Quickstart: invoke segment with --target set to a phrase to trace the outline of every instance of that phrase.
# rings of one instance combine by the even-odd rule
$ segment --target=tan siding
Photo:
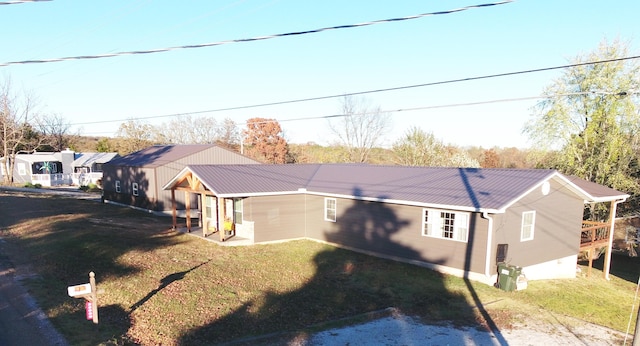
[[[297,194],[295,195],[286,195],[259,197],[252,197],[244,200],[244,219],[248,221],[253,221],[255,230],[254,239],[255,243],[290,239],[304,237],[304,222],[305,218],[304,207],[304,202],[305,196]]]
[[[547,196],[543,196],[540,189],[535,190],[507,210],[506,214],[495,216],[495,233],[494,244],[508,244],[508,250],[507,263],[519,266],[527,266],[578,254],[581,220],[582,222],[583,201],[557,183],[552,181],[550,192]],[[534,240],[521,241],[521,232],[522,212],[536,210],[535,219]],[[492,251],[492,265],[495,265],[495,245]]]

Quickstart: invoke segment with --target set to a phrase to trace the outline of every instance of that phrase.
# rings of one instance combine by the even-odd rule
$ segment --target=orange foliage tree
[[[274,119],[256,118],[252,118],[247,121],[247,129],[243,131],[244,139],[244,143],[247,155],[265,163],[278,163],[276,164],[288,163],[290,155],[287,142],[282,136],[282,130],[280,124]]]

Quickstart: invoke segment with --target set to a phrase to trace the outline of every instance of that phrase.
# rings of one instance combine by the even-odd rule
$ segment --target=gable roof
[[[39,162],[54,161],[60,161],[61,159],[59,153],[55,152],[38,152],[36,153],[20,154],[16,154],[15,158],[31,163]]]
[[[162,166],[168,163],[174,162],[183,158],[205,150],[211,148],[219,146],[211,144],[192,144],[188,145],[154,145],[124,156],[113,159],[108,164],[113,165],[137,167],[157,167]]]
[[[509,206],[534,189],[539,187],[546,181],[553,179],[567,185],[584,200],[597,197],[601,201],[629,197],[622,193],[599,185],[583,184],[568,179],[555,170],[527,169],[493,169],[430,167],[384,166],[360,164],[297,164],[293,165],[191,165],[184,168],[182,172],[164,186],[166,190],[179,183],[185,174],[190,173],[197,177],[207,188],[220,197],[233,197],[280,194],[304,193],[386,202],[473,211],[502,212]]]
[[[94,153],[80,153],[78,158],[77,158],[71,163],[72,167],[85,167],[90,166],[94,163],[107,163],[119,155],[116,153],[112,153],[96,152]]]

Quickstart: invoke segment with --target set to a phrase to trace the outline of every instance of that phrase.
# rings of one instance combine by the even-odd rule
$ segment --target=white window
[[[325,208],[324,216],[326,221],[336,222],[336,199],[332,198],[325,198]]]
[[[521,241],[526,241],[534,239],[535,217],[535,211],[527,211],[522,213],[521,239]]]
[[[468,238],[469,226],[469,213],[430,209],[423,209],[423,235],[432,237],[456,240],[457,241],[466,242]]]
[[[115,191],[118,193],[122,192],[121,191],[121,182],[118,180],[116,180],[115,183]]]
[[[243,199],[241,198],[234,198],[234,220],[236,224],[242,224],[243,216]]]
[[[132,193],[134,196],[138,196],[139,194],[138,187],[138,183],[132,183]]]

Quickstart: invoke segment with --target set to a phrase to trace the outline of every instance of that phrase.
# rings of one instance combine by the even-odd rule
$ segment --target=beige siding
[[[284,195],[246,198],[243,202],[244,214],[244,220],[250,221],[254,222],[254,240],[256,243],[291,239],[304,237],[305,205],[305,196],[300,194],[293,195]]]

